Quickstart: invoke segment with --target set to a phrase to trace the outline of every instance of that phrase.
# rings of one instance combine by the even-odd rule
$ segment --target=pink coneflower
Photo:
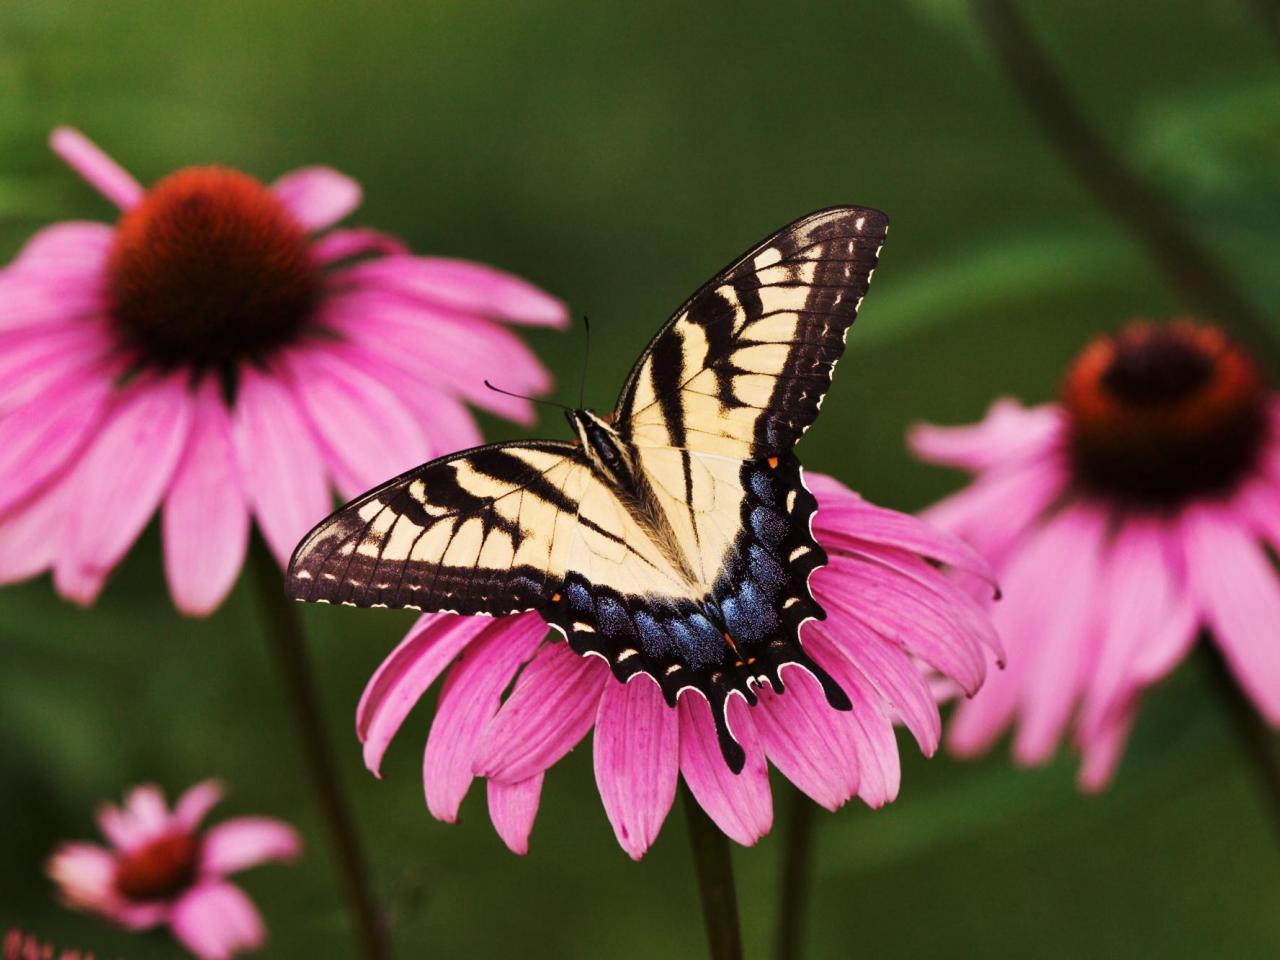
[[[6,934],[3,944],[2,960],[56,960],[95,960],[94,954],[69,949],[58,952],[51,945],[42,942],[32,935],[25,935],[21,930],[13,929]]]
[[[329,229],[359,205],[360,187],[331,168],[310,167],[285,175],[269,187],[238,171],[215,167],[184,168],[145,189],[77,131],[55,130],[51,147],[123,213],[116,224],[64,222],[38,232],[0,276],[0,583],[20,580],[50,569],[59,593],[88,605],[161,503],[165,567],[174,602],[185,614],[206,615],[225,598],[243,563],[251,513],[282,564],[301,535],[331,508],[330,484],[347,497],[413,464],[479,440],[466,401],[523,423],[533,418],[529,402],[484,389],[475,365],[502,368],[504,387],[526,394],[546,391],[550,377],[532,354],[501,322],[559,326],[566,318],[562,303],[513,276],[462,260],[411,256],[396,238],[368,229]]]
[[[260,915],[245,893],[226,879],[228,875],[262,863],[293,859],[300,852],[301,842],[293,828],[278,820],[255,816],[232,819],[202,831],[198,828],[205,815],[222,797],[221,787],[207,780],[185,791],[171,812],[159,787],[145,784],[132,790],[121,808],[105,804],[98,812],[98,822],[111,848],[77,841],[61,845],[46,865],[67,907],[99,914],[127,928],[140,931],[166,924],[180,943],[201,960],[220,960],[262,946],[267,935]]]
[[[1182,319],[1163,326],[1141,321],[1089,345],[1066,374],[1061,403],[1027,409],[1008,399],[997,401],[981,424],[961,428],[917,427],[910,444],[923,459],[969,470],[978,476],[973,485],[926,511],[926,518],[964,538],[991,560],[1006,594],[993,616],[1009,654],[1009,666],[972,701],[961,705],[949,732],[949,745],[961,755],[982,752],[1016,719],[1013,756],[1027,765],[1048,760],[1074,718],[1075,740],[1082,753],[1081,785],[1094,791],[1109,782],[1123,749],[1143,690],[1173,670],[1205,629],[1245,693],[1268,722],[1280,725],[1280,581],[1267,556],[1265,542],[1280,548],[1280,400],[1267,391],[1257,365],[1219,330]]]
[[[487,778],[490,819],[513,852],[526,853],[545,772],[595,727],[593,750],[597,786],[619,843],[633,859],[641,857],[658,836],[682,775],[693,796],[725,834],[750,846],[771,828],[773,813],[767,770],[769,762],[813,800],[832,810],[856,795],[875,808],[895,798],[899,783],[899,759],[892,723],[900,718],[927,755],[935,751],[941,731],[938,710],[916,658],[952,678],[969,694],[979,689],[987,669],[983,646],[996,647],[995,635],[981,606],[930,563],[934,560],[989,579],[985,563],[961,542],[910,517],[874,506],[829,477],[808,474],[808,483],[820,502],[813,529],[830,562],[812,576],[813,591],[829,618],[807,623],[802,638],[807,653],[838,682],[853,704],[851,712],[833,710],[814,676],[800,668],[785,668],[785,694],[759,689],[755,708],[733,698],[730,723],[748,758],[737,776],[724,760],[706,699],[691,691],[681,696],[675,710],[666,705],[657,685],[642,673],[623,685],[601,659],[577,655],[553,636],[536,612],[489,620],[434,613],[423,616],[368,683],[356,716],[366,764],[376,774],[389,743],[413,705],[448,667],[423,759],[427,805],[435,817],[452,823],[474,777]]]

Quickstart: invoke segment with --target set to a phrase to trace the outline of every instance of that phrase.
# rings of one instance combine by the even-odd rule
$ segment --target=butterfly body
[[[848,697],[806,654],[799,640],[802,623],[825,616],[809,590],[809,576],[827,560],[810,529],[816,504],[791,448],[815,418],[883,242],[888,218],[868,208],[842,207],[819,212],[788,226],[747,253],[687,301],[652,341],[635,365],[610,418],[582,409],[566,413],[577,442],[535,441],[491,445],[432,461],[365,494],[319,525],[300,543],[289,569],[289,590],[297,599],[498,615],[535,609],[581,654],[602,657],[622,682],[644,674],[657,683],[671,706],[688,691],[708,697],[727,764],[740,771],[745,757],[727,724],[727,700],[735,695],[754,705],[757,686],[783,691],[782,667],[792,663],[817,677],[833,707],[849,709]]]

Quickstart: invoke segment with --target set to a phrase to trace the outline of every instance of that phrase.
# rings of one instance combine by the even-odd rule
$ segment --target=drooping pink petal
[[[432,379],[427,378],[387,356],[360,347],[348,345],[343,352],[346,357],[395,393],[403,403],[411,409],[416,420],[421,426],[432,458],[480,445],[483,440],[478,424],[466,405]]]
[[[452,395],[443,391],[423,388],[416,396],[419,418],[429,424],[429,441],[432,457],[441,456],[479,445],[483,440],[478,424],[469,409]]]
[[[875,575],[896,575],[908,581],[903,586],[919,596],[923,601],[945,611],[972,646],[985,646],[995,654],[998,660],[1003,661],[1003,646],[991,622],[987,595],[981,602],[963,586],[965,574],[952,571],[947,575],[915,554],[879,544],[844,539],[839,546],[833,545],[829,552],[834,572],[846,570],[851,563],[868,564]]]
[[[206,780],[194,785],[183,793],[175,805],[173,819],[187,830],[194,831],[200,824],[208,813],[223,798],[224,788],[219,780]]]
[[[1280,578],[1257,543],[1234,517],[1208,505],[1188,508],[1182,523],[1190,587],[1201,608],[1204,619],[1237,681],[1269,723],[1280,726],[1280,644],[1277,640],[1276,625],[1280,623]]]
[[[332,298],[325,308],[323,322],[363,348],[413,370],[420,377],[457,391],[462,397],[481,408],[520,423],[531,424],[535,418],[531,402],[492,391],[483,385],[485,379],[495,380],[496,385],[514,393],[540,395],[550,390],[551,378],[536,356],[514,333],[494,321],[453,313],[443,308],[417,304],[381,291],[358,291]]]
[[[456,821],[458,809],[473,779],[474,761],[480,749],[486,726],[498,710],[502,694],[519,668],[535,654],[548,629],[544,620],[534,612],[488,621],[485,631],[466,651],[447,677],[428,736],[423,761],[423,784],[428,807],[433,816],[446,822]]]
[[[331,226],[355,210],[361,202],[361,188],[355,180],[333,169],[320,166],[314,166],[295,170],[277,179],[271,187],[273,193],[306,229],[316,231]]]
[[[952,608],[905,578],[864,563],[848,562],[833,554],[830,565],[815,572],[811,580],[816,595],[821,595],[827,609],[835,608],[952,678],[970,695],[977,691],[986,676],[986,662],[981,649],[970,636]]]
[[[565,303],[520,278],[482,263],[450,258],[397,256],[384,258],[357,265],[342,279],[347,283],[383,287],[431,304],[450,309],[529,325],[561,327],[567,323],[568,313]]]
[[[192,430],[163,506],[162,527],[166,576],[176,607],[190,616],[206,616],[220,605],[236,581],[246,553],[249,533],[249,512],[241,485],[232,433],[231,420],[214,378],[206,378],[195,394]]]
[[[390,742],[410,711],[450,662],[490,624],[484,618],[432,613],[422,616],[394,651],[383,661],[366,686],[357,709],[357,734],[364,746],[363,757],[367,768],[379,778],[381,761]]]
[[[173,906],[170,924],[175,936],[183,946],[201,960],[228,960],[238,953],[259,949],[267,939],[265,926],[256,908],[242,890],[232,884],[214,881],[201,884],[182,896]]]
[[[983,474],[970,485],[921,512],[921,518],[935,528],[942,529],[962,538],[980,552],[990,563],[1001,567],[1034,525],[1063,493],[1069,482],[1061,457],[1048,455],[1031,459]]]
[[[1166,676],[1188,655],[1202,627],[1202,613],[1194,590],[1189,587],[1186,552],[1179,517],[1167,520],[1159,526],[1166,576],[1173,587],[1172,606],[1161,621],[1148,630],[1133,662],[1127,682],[1137,687],[1144,687]]]
[[[992,614],[999,632],[1009,646],[1009,667],[988,677],[987,683],[969,703],[960,704],[947,732],[947,742],[957,755],[972,755],[987,748],[1019,711],[1022,721],[1014,742],[1014,756],[1021,763],[1040,763],[1055,749],[1088,680],[1089,666],[1096,659],[1101,637],[1096,598],[1103,532],[1103,517],[1083,504],[1075,504],[1033,531],[1006,564],[1004,572],[1005,597]]]
[[[311,527],[328,513],[332,503],[326,482],[323,459],[307,423],[290,392],[276,379],[247,366],[241,368],[233,424],[233,434],[246,497],[265,539],[282,566],[286,565],[295,546]]]
[[[88,323],[6,332],[0,332],[0,418],[14,411],[60,382],[71,382],[94,376],[104,380],[108,378],[104,372],[95,372],[110,349],[105,328],[100,324]],[[0,304],[4,295],[0,289]]]
[[[767,757],[795,786],[816,802],[830,810],[835,810],[855,794],[858,788],[859,762],[851,712],[837,711],[828,704],[818,682],[803,668],[792,666],[784,669],[785,694],[777,694],[768,688],[757,691],[760,701],[751,713]]]
[[[815,533],[820,543],[832,542],[837,544],[844,539],[855,539],[897,548],[933,559],[980,577],[995,585],[995,577],[986,560],[963,541],[912,516],[876,506],[866,501],[834,479],[818,473],[807,473],[805,483],[819,500],[819,509],[813,520]]]
[[[138,383],[122,392],[108,419],[76,466],[72,481],[75,495],[69,506],[63,549],[54,564],[54,582],[61,596],[87,606],[97,597],[107,577],[139,535],[161,501],[190,435],[193,407],[184,376],[175,374],[158,381]]]
[[[314,348],[289,353],[284,360],[292,386],[326,454],[340,494],[348,500],[379,483],[429,459],[429,448],[419,423],[394,390],[343,357],[341,350]]]
[[[657,685],[646,676],[638,673],[628,684],[606,683],[599,703],[593,742],[595,774],[602,802],[619,843],[632,859],[639,860],[654,842],[673,803],[678,780],[679,728],[677,712],[666,704]]]
[[[857,669],[836,644],[829,641],[821,631],[815,631],[806,637],[805,646],[817,663],[825,669],[850,698],[852,710],[840,713],[837,722],[847,723],[851,734],[858,771],[857,795],[868,805],[877,809],[897,798],[900,782],[900,760],[894,728],[889,708],[874,685]],[[801,673],[799,669],[791,668],[790,675]]]
[[[491,780],[487,781],[487,795],[490,817],[496,831],[510,851],[521,856],[527,854],[529,839],[539,805],[544,774],[538,774],[526,780],[512,783]]]
[[[113,236],[112,228],[100,223],[70,221],[52,225],[39,231],[28,240],[13,263],[0,271],[0,332],[67,330],[106,333],[106,325],[101,316],[105,303],[103,294],[106,259]]]
[[[1098,604],[1107,611],[1101,625],[1102,635],[1097,656],[1091,664],[1079,725],[1085,738],[1092,739],[1093,733],[1122,702],[1130,700],[1135,686],[1135,664],[1151,638],[1160,636],[1169,620],[1177,616],[1179,585],[1175,583],[1167,564],[1160,525],[1155,519],[1130,516],[1115,533],[1104,556],[1105,566],[1098,589]],[[1156,678],[1143,678],[1142,686]]]
[[[12,270],[0,273],[0,334],[27,331],[53,331],[66,328],[79,329],[102,324],[99,312],[102,308],[95,278],[76,275],[60,276],[48,271],[26,277]]]
[[[208,877],[222,877],[267,862],[290,860],[301,854],[302,843],[297,831],[287,824],[272,818],[256,816],[247,816],[224,821],[209,828],[203,835],[201,845],[201,872]]]
[[[1136,699],[1124,707],[1113,710],[1081,743],[1082,763],[1076,780],[1083,791],[1092,793],[1102,790],[1112,779],[1132,727],[1136,713]]]
[[[0,520],[0,583],[12,583],[34,576],[49,568],[60,553],[66,521],[69,499],[75,495],[70,477],[64,477],[55,484],[45,487],[27,506],[12,511]]]
[[[77,130],[67,127],[58,127],[51,133],[49,141],[51,149],[86,181],[108,200],[125,211],[141,200],[144,191],[141,185],[126,171],[95,144]]]
[[[46,276],[65,281],[79,276],[98,289],[101,285],[101,273],[114,238],[114,229],[106,224],[90,221],[63,221],[40,229],[27,240],[11,265],[4,271],[4,275],[26,278]]]
[[[921,670],[894,644],[870,630],[858,621],[833,608],[826,623],[810,623],[805,629],[816,634],[838,651],[867,679],[878,694],[894,711],[916,740],[923,754],[931,757],[936,750],[941,736],[941,722],[935,694]]]
[[[960,757],[975,757],[989,749],[1011,722],[1017,710],[1028,665],[1023,651],[1018,647],[1010,650],[1009,660],[1004,669],[990,670],[979,694],[970,699],[959,702],[947,725],[946,740],[949,751]]]
[[[746,758],[743,770],[736,776],[727,766],[720,750],[709,705],[703,696],[693,692],[688,692],[679,698],[677,708],[680,726],[680,772],[695,799],[720,830],[739,844],[750,847],[771,829],[773,816],[772,802],[765,756],[750,709],[735,696],[729,700],[729,724],[733,734],[744,750]]]
[[[921,423],[913,426],[908,433],[907,444],[914,454],[922,460],[976,472],[1007,464],[1012,459],[1036,454],[1059,441],[1063,426],[1061,414],[1056,406],[1047,404],[1029,408],[1012,398],[1002,397],[992,403],[984,419],[976,424],[947,427]]]
[[[407,249],[401,240],[393,235],[369,228],[334,229],[315,239],[311,247],[312,255],[316,262],[322,265],[329,265],[345,259],[361,256],[401,254],[407,253]]]
[[[1026,638],[1020,654],[1028,659],[1020,707],[1020,722],[1012,748],[1016,761],[1031,764],[1045,761],[1056,747],[1087,681],[1089,665],[1096,659],[1101,637],[1098,613],[1100,584],[1101,547],[1105,530],[1105,518],[1086,506],[1073,505],[1045,524],[1037,540],[1023,547],[1022,564],[1011,566],[1007,579],[1009,593],[1019,592],[1018,602],[998,605],[993,617],[1003,636]]]
[[[74,456],[79,453],[98,429],[112,396],[112,387],[106,371],[101,371],[96,376],[70,377],[57,381],[19,408],[0,418],[0,476],[5,477],[0,489],[0,516],[30,497],[44,484],[65,470]]]
[[[545,644],[521,674],[511,694],[484,731],[478,744],[473,770],[478,775],[509,782],[524,780],[550,767],[578,743],[593,725],[604,684],[614,682],[607,665],[597,657],[582,657],[572,651],[565,642]]]

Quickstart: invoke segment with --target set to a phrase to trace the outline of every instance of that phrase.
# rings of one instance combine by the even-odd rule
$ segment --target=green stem
[[[728,839],[704,812],[688,788],[681,786],[696,874],[700,893],[711,960],[742,960],[742,945],[732,864]]]
[[[1280,340],[1263,313],[1237,287],[1234,280],[1191,231],[1185,227],[1166,198],[1132,172],[1085,115],[1014,0],[970,0],[974,16],[997,60],[1058,154],[1098,203],[1143,246],[1151,260],[1164,274],[1170,285],[1195,309],[1228,326],[1272,366],[1274,372],[1280,372]]]
[[[1213,687],[1235,733],[1237,743],[1249,763],[1272,827],[1280,840],[1280,759],[1274,734],[1258,713],[1256,708],[1246,697],[1213,640],[1203,634],[1197,642],[1202,667]]]
[[[775,945],[775,960],[797,960],[804,955],[804,936],[807,922],[808,902],[812,884],[813,844],[816,805],[796,788],[790,788],[783,846],[780,885],[778,892],[779,911]]]
[[[387,960],[391,955],[388,932],[373,895],[365,856],[348,800],[341,785],[334,750],[327,734],[305,636],[295,603],[285,597],[280,568],[256,529],[250,543],[250,564],[266,620],[272,653],[288,696],[305,765],[327,829],[334,859],[365,960]]]

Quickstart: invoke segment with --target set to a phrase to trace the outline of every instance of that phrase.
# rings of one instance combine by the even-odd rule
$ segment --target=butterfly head
[[[574,430],[583,449],[591,459],[608,472],[616,473],[626,468],[626,457],[620,437],[608,418],[602,417],[590,409],[567,410],[565,416]]]

